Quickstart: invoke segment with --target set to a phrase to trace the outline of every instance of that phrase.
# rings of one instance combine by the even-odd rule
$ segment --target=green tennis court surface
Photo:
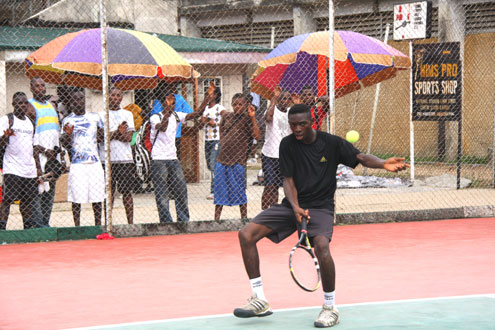
[[[453,329],[495,329],[495,294],[485,295],[408,300],[378,303],[370,303],[343,305],[339,307],[341,317],[340,322],[334,329]],[[92,329],[135,330],[133,329],[149,330],[165,329],[169,330],[214,329],[253,329],[285,330],[314,329],[313,322],[319,311],[319,306],[310,308],[275,310],[273,315],[261,318],[241,319],[237,318],[232,315],[223,315],[165,320],[84,328],[77,328],[87,330]]]

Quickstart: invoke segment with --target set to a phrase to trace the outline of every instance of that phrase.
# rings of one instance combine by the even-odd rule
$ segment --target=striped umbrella
[[[322,31],[295,36],[284,41],[258,63],[258,68],[252,78],[252,91],[266,98],[271,98],[275,86],[280,85],[280,87],[293,93],[299,93],[303,87],[311,86],[318,96],[326,95],[327,91],[327,79],[329,48],[329,31]],[[397,70],[410,68],[411,63],[409,57],[392,47],[378,40],[359,33],[347,31],[335,31],[334,36],[335,80],[335,96],[339,97],[364,87],[372,85],[395,76]]]
[[[159,78],[170,81],[200,77],[199,73],[193,70],[192,66],[170,46],[158,38],[146,33],[132,30],[107,28],[108,74],[112,83],[125,90],[152,88],[156,87]],[[30,78],[37,76],[41,77],[47,82],[59,85],[66,85],[97,89],[101,89],[102,60],[101,51],[101,33],[100,28],[69,33],[52,40],[28,56],[25,61],[26,75]]]

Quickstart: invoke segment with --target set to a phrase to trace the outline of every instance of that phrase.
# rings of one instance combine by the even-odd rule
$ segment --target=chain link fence
[[[283,190],[263,172],[262,158],[277,158],[278,150],[272,146],[290,131],[287,123],[274,127],[264,119],[274,103],[281,114],[295,103],[306,103],[314,108],[315,128],[344,137],[348,131],[360,132],[355,148],[381,157],[402,156],[413,168],[401,173],[339,167],[336,198],[337,223],[412,220],[493,215],[495,168],[494,151],[495,79],[495,5],[489,1],[432,1],[430,35],[409,41],[406,35],[416,32],[416,23],[429,17],[411,16],[386,1],[334,1],[329,8],[329,1],[209,1],[19,0],[0,3],[0,102],[2,142],[6,149],[3,161],[3,201],[0,208],[0,229],[17,230],[32,228],[67,228],[102,225],[103,230],[122,236],[237,229],[267,206],[283,198]],[[328,95],[329,67],[329,12],[334,13],[335,101]],[[321,37],[307,43],[316,53],[283,49],[290,38],[307,33]],[[276,46],[290,62],[263,61]],[[371,56],[361,56],[380,42],[385,46]],[[102,83],[102,71],[108,73],[108,84]],[[456,44],[456,50],[442,46],[446,43]],[[109,65],[101,65],[104,53]],[[350,45],[342,52],[342,43]]]

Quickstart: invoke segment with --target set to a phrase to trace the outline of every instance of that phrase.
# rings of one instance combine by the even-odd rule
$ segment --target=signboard
[[[460,121],[461,117],[462,99],[462,75],[460,55],[460,43],[456,42],[449,43],[419,44],[413,46],[412,80],[413,96],[413,120],[422,121]]]
[[[394,5],[394,13],[393,40],[399,40],[422,39],[431,37],[432,3],[431,1],[419,1],[421,2],[416,2]]]

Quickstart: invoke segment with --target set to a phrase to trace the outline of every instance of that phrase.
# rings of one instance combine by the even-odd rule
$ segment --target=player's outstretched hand
[[[404,162],[405,158],[396,157],[392,157],[385,160],[384,168],[388,171],[393,172],[398,172],[406,169],[410,167],[410,165]]]

